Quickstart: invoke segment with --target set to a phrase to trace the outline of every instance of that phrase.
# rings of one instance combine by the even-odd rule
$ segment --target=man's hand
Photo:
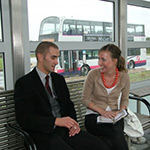
[[[74,135],[79,133],[80,132],[80,128],[78,123],[73,119],[70,117],[63,117],[61,118],[56,118],[55,123],[56,126],[65,127],[69,129],[69,136],[74,136]]]
[[[74,136],[74,135],[79,133],[81,129],[80,128],[79,126],[75,126],[75,125],[71,127],[69,131],[69,136]]]

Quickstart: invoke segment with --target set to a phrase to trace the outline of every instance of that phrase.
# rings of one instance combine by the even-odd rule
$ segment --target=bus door
[[[70,51],[64,51],[64,70],[65,72],[69,72],[69,67],[70,69],[69,62],[69,57],[68,52]]]
[[[78,70],[78,60],[79,56],[78,55],[78,51],[72,51],[72,61],[73,67],[73,71],[75,74]]]
[[[74,50],[75,51],[69,51],[69,61],[70,59],[69,64],[69,72],[73,74],[76,73],[77,69],[77,64],[78,66],[77,62],[78,64],[77,57],[78,59],[77,55],[78,57],[78,51]]]
[[[77,64],[78,66],[77,62],[78,64],[77,58],[78,54],[77,56],[78,52],[76,51],[64,51],[64,68],[65,72],[74,73],[76,73],[77,69]]]

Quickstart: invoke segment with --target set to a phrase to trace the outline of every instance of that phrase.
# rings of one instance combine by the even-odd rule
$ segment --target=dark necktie
[[[49,85],[49,76],[48,75],[44,78],[46,79],[45,86],[45,87],[52,97],[52,93]]]

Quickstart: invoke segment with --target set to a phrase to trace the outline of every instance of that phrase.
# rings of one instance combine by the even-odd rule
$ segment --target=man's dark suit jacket
[[[43,135],[45,134],[49,134],[53,133],[54,129],[55,118],[52,114],[51,105],[48,98],[47,94],[39,76],[38,75],[36,69],[34,68],[31,72],[17,80],[16,84],[15,85],[15,105],[16,117],[17,121],[24,130],[25,130],[31,135],[35,138],[37,137],[38,133]],[[60,111],[62,117],[69,116],[74,119],[76,120],[76,115],[73,103],[70,99],[69,91],[68,90],[64,77],[58,74],[53,72],[52,74],[51,72],[52,81],[57,97],[57,102],[58,100],[61,109],[61,113]]]

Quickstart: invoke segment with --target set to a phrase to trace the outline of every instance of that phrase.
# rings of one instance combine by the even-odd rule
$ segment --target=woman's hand
[[[125,108],[127,107],[123,106],[120,108],[121,109],[115,112],[117,116],[118,112],[119,114],[123,109],[127,109]]]
[[[108,111],[101,109],[100,114],[105,117],[108,118],[112,119],[116,116],[116,112]]]
[[[91,102],[88,107],[90,109],[96,112],[97,112],[103,116],[107,118],[109,118],[113,119],[116,115],[116,113],[111,111],[107,111],[101,108],[96,106],[93,102]]]

